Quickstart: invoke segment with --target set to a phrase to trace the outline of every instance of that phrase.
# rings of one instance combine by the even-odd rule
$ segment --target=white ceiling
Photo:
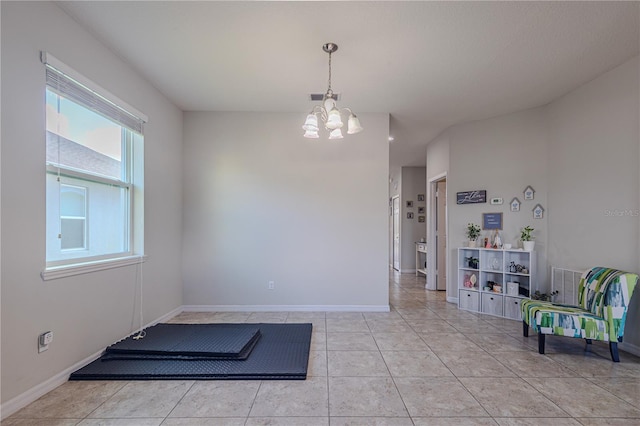
[[[495,116],[546,104],[638,54],[640,47],[640,2],[285,2],[79,1],[59,3],[66,11],[117,53],[183,110],[300,112],[302,122],[311,105],[307,95],[326,91],[329,56],[320,49],[325,42],[336,42],[340,48],[333,56],[332,88],[343,96],[338,105],[351,107],[355,112],[387,112],[391,114],[390,132],[395,138],[390,152],[392,166],[419,166],[425,164],[425,144],[453,124]]]

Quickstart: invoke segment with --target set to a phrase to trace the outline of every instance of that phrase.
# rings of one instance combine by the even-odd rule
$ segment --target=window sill
[[[77,275],[126,266],[142,263],[146,261],[146,256],[142,255],[132,255],[134,256],[129,256],[112,259],[103,260],[78,264],[53,267],[45,269],[41,274],[43,281],[52,280]]]

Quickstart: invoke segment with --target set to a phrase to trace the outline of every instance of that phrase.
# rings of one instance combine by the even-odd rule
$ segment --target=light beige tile
[[[327,332],[331,333],[336,332],[369,332],[370,330],[364,318],[360,319],[327,318],[326,321]]]
[[[604,389],[585,379],[579,378],[527,378],[528,383],[561,408],[574,417],[629,417],[640,418],[640,410]]]
[[[126,385],[128,382],[120,381],[73,381],[65,383],[17,412],[11,417],[18,418],[66,418],[70,419],[77,418],[81,419],[85,417]]]
[[[38,419],[12,418],[2,421],[1,425],[4,426],[74,426],[78,424],[82,419],[54,419],[50,418],[42,419],[44,418]]]
[[[86,419],[79,423],[78,426],[159,426],[164,419],[162,418],[137,418],[135,419]]]
[[[519,340],[504,333],[477,333],[471,334],[465,333],[469,339],[488,352],[493,353],[520,351],[531,351],[531,347]]]
[[[468,334],[498,333],[500,331],[498,329],[489,323],[479,318],[471,319],[456,319],[448,318],[447,322],[456,329],[456,331]]]
[[[311,341],[310,350],[316,351],[325,350],[327,349],[327,336],[326,332],[322,331],[313,331]]]
[[[310,351],[307,375],[312,376],[326,377],[328,373],[327,372],[327,352],[324,350],[320,351]]]
[[[413,423],[409,417],[331,417],[331,426],[413,426]]]
[[[298,426],[296,425],[305,426],[329,426],[329,417],[260,417],[258,418],[248,418],[245,426]]]
[[[418,309],[401,309],[397,312],[406,320],[416,320],[437,319],[443,319],[436,313],[429,309],[423,308]]]
[[[379,377],[385,377],[389,376],[389,372],[379,351],[327,351],[328,363],[328,372],[329,376],[347,376],[352,377],[356,376]]]
[[[463,416],[467,417],[488,416],[486,412],[467,390],[463,387],[457,379],[446,377],[430,377],[428,378],[396,378],[395,383],[406,406],[411,416],[446,417],[452,417]]]
[[[444,320],[440,319],[426,319],[422,320],[407,320],[407,322],[414,331],[418,333],[454,333],[458,331],[455,328]]]
[[[250,314],[246,321],[246,322],[251,323],[283,323],[287,320],[288,314],[287,312],[255,312]]]
[[[578,418],[579,423],[585,426],[599,426],[603,425],[612,426],[637,426],[640,422],[640,418],[605,418],[607,419],[599,418]]]
[[[229,418],[167,418],[162,424],[162,426],[241,426],[245,425],[245,418],[233,418],[227,417]]]
[[[453,376],[452,372],[446,367],[432,351],[428,350],[422,351],[382,351],[382,355],[387,366],[390,372],[393,377],[426,377]]]
[[[360,312],[348,312],[333,311],[329,312],[326,312],[325,319],[336,319],[353,320],[357,321],[364,320],[364,315]]]
[[[461,352],[442,353],[436,352],[440,359],[452,372],[456,377],[512,377],[516,376],[513,372],[503,365],[494,357],[484,352]]]
[[[263,381],[261,385],[250,413],[250,417],[295,417],[300,416],[323,417],[328,415],[327,377],[310,377],[303,381],[296,380],[278,381]]]
[[[517,351],[515,352],[504,352],[495,355],[496,358],[520,377],[580,377],[578,373],[555,361],[549,357],[538,353]]]
[[[496,418],[497,423],[501,426],[579,426],[581,423],[572,418]],[[599,422],[599,426],[605,424]]]
[[[170,413],[169,417],[187,418],[192,417],[247,417],[259,387],[259,381],[237,381],[199,381],[194,384]]]
[[[372,333],[378,347],[381,351],[388,350],[428,350],[427,345],[421,340],[417,334],[413,333]]]
[[[454,332],[456,333],[437,333],[419,334],[422,339],[436,354],[456,352],[468,352],[472,351],[476,352],[478,351],[483,352],[484,350],[479,346],[470,340],[462,333]]]
[[[393,382],[390,378],[352,377],[329,377],[329,412],[331,417],[359,417],[363,416],[384,417],[406,417],[408,414]]]
[[[623,362],[616,363],[611,361],[609,354],[600,354],[591,352],[567,353],[549,353],[545,351],[550,358],[578,372],[582,377],[589,378],[597,378],[601,377],[605,378],[626,377],[640,378],[640,369],[636,368],[636,364],[627,364]],[[566,338],[566,340],[580,340],[578,339],[572,339]]]
[[[360,351],[365,350],[374,351],[379,349],[371,333],[367,332],[365,333],[327,333],[326,338],[327,339],[326,346],[328,350],[353,350]]]
[[[412,417],[415,426],[453,426],[451,425],[460,426],[496,426],[498,423],[493,419],[489,417]]]
[[[636,378],[595,378],[590,380],[591,382],[607,390],[616,396],[637,407],[640,408],[640,379]]]
[[[492,417],[570,417],[567,413],[546,398],[521,378],[476,378],[468,377],[459,379],[462,383],[480,403]]]
[[[413,330],[404,320],[400,319],[401,320],[367,320],[367,324],[372,332],[399,333],[411,333]]]
[[[211,322],[216,323],[245,323],[248,319],[251,314],[250,312],[215,312]]]
[[[193,381],[142,381],[128,383],[107,401],[90,414],[88,418],[133,418],[166,417],[194,383]]]

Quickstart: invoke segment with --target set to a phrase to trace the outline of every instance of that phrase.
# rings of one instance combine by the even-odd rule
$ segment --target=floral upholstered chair
[[[611,357],[614,362],[619,362],[617,343],[622,342],[629,303],[638,281],[638,275],[600,266],[587,271],[582,275],[579,285],[578,302],[579,306],[564,305],[536,300],[524,300],[521,305],[523,324],[523,335],[527,338],[529,326],[538,333],[539,353],[544,355],[545,334],[582,338],[589,344],[594,340],[609,342]]]

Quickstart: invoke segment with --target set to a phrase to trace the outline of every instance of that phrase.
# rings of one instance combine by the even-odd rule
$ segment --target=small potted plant
[[[481,229],[480,226],[469,222],[466,230],[466,234],[469,240],[469,247],[476,247],[476,241],[480,234]]]
[[[527,226],[521,229],[521,240],[523,245],[523,249],[530,252],[533,251],[535,245],[535,241],[532,240],[533,238],[531,234],[534,230],[535,229],[529,226]]]

